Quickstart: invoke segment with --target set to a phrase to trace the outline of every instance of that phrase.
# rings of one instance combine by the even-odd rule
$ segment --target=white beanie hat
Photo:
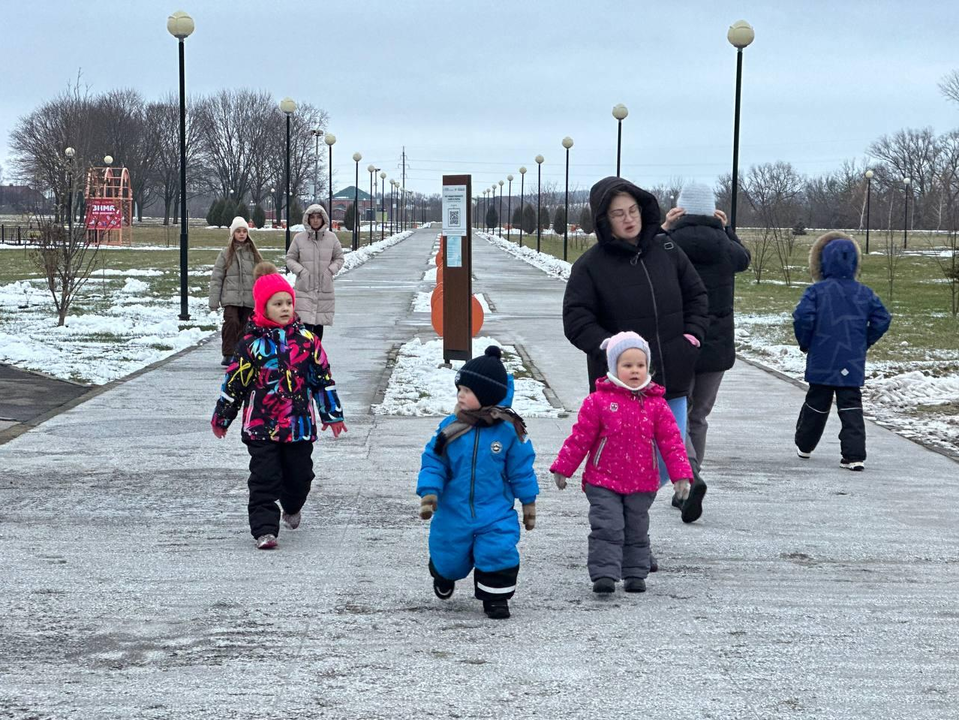
[[[684,209],[688,215],[692,215],[713,216],[716,210],[714,193],[708,186],[698,183],[690,183],[683,188],[677,202],[677,206]]]
[[[233,220],[230,226],[230,237],[232,240],[234,232],[238,229],[243,228],[249,230],[249,226],[246,220],[240,216],[236,216]]]
[[[617,363],[620,355],[628,349],[633,348],[639,349],[646,355],[648,367],[650,363],[650,349],[647,341],[638,334],[631,331],[624,331],[604,340],[599,347],[606,351],[608,368],[610,372],[616,373]]]

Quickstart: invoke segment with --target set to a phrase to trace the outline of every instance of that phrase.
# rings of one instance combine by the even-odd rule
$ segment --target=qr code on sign
[[[460,227],[460,209],[450,209],[448,213],[448,227]]]

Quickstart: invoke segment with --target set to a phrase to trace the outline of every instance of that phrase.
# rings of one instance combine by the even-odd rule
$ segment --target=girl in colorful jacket
[[[502,365],[500,347],[490,345],[482,356],[469,360],[454,378],[458,391],[456,412],[443,420],[424,450],[416,491],[420,499],[420,518],[432,521],[429,538],[429,570],[434,580],[434,593],[441,599],[451,598],[456,582],[473,571],[476,598],[482,601],[485,614],[492,619],[509,618],[508,599],[514,595],[519,567],[519,525],[514,503],[520,499],[525,530],[534,530],[538,484],[533,468],[535,454],[521,417],[510,408],[513,395],[512,378]]]
[[[682,500],[689,492],[693,475],[676,421],[664,397],[664,387],[652,382],[649,364],[650,350],[648,343],[635,332],[620,332],[603,341],[600,347],[605,350],[610,371],[596,383],[596,391],[587,396],[581,407],[577,421],[550,468],[558,488],[562,490],[586,457],[588,461],[583,477],[583,489],[590,503],[589,518],[591,529],[588,547],[588,569],[595,593],[613,593],[617,580],[622,578],[626,592],[645,592],[645,579],[650,571],[649,511],[660,485],[656,449],[663,457],[676,494]]]
[[[282,505],[282,520],[291,531],[299,526],[303,507],[313,481],[312,444],[317,438],[315,404],[324,430],[331,428],[335,438],[346,431],[341,407],[326,355],[318,338],[302,326],[294,312],[295,292],[272,264],[264,262],[256,266],[253,293],[255,309],[252,322],[226,372],[211,425],[215,436],[222,439],[243,406],[242,439],[251,456],[248,511],[251,532],[259,549],[276,548],[281,514],[277,501]]]

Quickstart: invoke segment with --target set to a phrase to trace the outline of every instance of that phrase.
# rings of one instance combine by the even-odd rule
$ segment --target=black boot
[[[641,593],[646,591],[646,587],[645,580],[641,578],[625,578],[623,583],[625,591],[631,593]]]
[[[434,577],[433,588],[436,596],[441,599],[446,600],[450,598],[454,592],[455,588],[455,582],[442,578]]]
[[[506,599],[498,599],[496,600],[483,600],[483,606],[485,614],[492,619],[506,619],[510,617],[508,602]]]
[[[658,562],[655,556],[651,552],[650,557],[650,565],[649,572],[654,573],[659,571],[659,567]]]
[[[702,513],[702,504],[704,496],[707,490],[707,485],[698,472],[694,471],[695,478],[690,490],[689,496],[684,502],[681,508],[681,518],[684,523],[692,523],[701,517]]]
[[[614,593],[616,588],[616,582],[611,578],[598,578],[593,584],[593,592],[599,594],[607,594]]]

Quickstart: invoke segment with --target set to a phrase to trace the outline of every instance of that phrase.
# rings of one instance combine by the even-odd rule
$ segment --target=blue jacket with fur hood
[[[888,329],[892,318],[875,292],[855,279],[860,269],[860,248],[852,238],[840,232],[831,232],[819,237],[810,250],[810,269],[815,283],[807,288],[793,314],[795,335],[801,350],[807,354],[805,380],[810,383],[834,386],[859,387],[864,384],[866,352]]]

